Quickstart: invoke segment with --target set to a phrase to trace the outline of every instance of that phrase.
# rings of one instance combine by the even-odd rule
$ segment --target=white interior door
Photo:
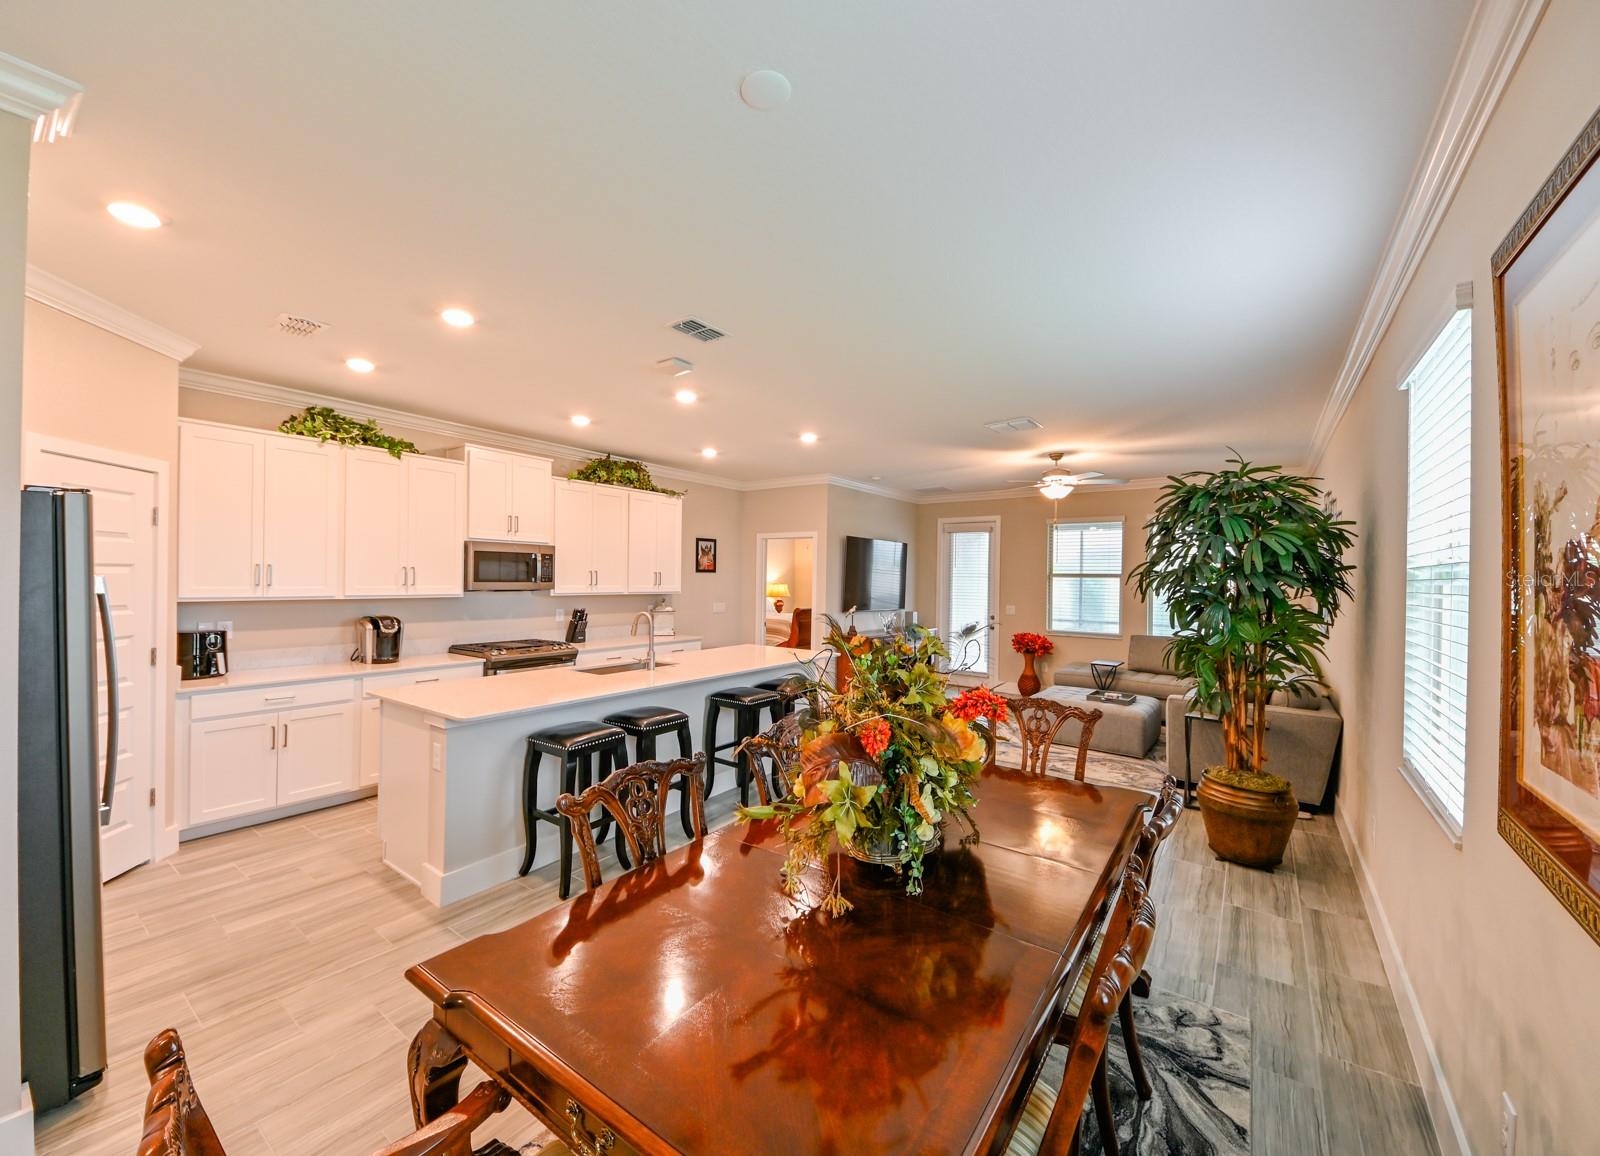
[[[157,536],[153,513],[156,508],[156,477],[150,472],[45,451],[36,455],[29,467],[29,482],[91,490],[94,572],[107,581],[118,667],[119,737],[111,823],[100,830],[102,879],[111,879],[153,858],[153,813],[150,799],[156,751],[156,730],[165,720],[158,708],[157,628]],[[96,643],[98,738],[104,752],[109,696],[102,644]]]
[[[992,627],[997,621],[999,547],[999,524],[997,519],[941,520],[939,548],[939,631],[949,646],[952,667],[974,678],[993,679],[997,670]],[[955,640],[955,633],[975,624],[980,627],[966,643]]]

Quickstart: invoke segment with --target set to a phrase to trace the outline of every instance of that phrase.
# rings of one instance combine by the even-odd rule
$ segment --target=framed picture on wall
[[[1597,111],[1496,251],[1492,261],[1502,430],[1503,540],[1505,549],[1503,681],[1497,826],[1500,834],[1596,941],[1600,943],[1600,405],[1600,165],[1600,116]]]
[[[698,573],[717,573],[717,540],[709,538],[695,538],[694,571]]]

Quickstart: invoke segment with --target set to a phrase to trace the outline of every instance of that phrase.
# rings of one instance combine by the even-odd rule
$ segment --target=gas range
[[[450,652],[484,659],[484,675],[491,676],[503,673],[576,663],[577,648],[564,642],[540,639],[525,639],[493,642],[456,644],[449,648]]]

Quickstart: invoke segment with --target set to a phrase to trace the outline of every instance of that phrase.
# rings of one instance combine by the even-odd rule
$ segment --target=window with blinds
[[[1151,591],[1147,605],[1149,617],[1148,629],[1150,634],[1170,638],[1175,632],[1175,627],[1166,598],[1160,594]]]
[[[989,526],[976,527],[954,527],[946,530],[944,540],[945,566],[945,600],[942,626],[949,643],[951,665],[975,675],[992,674],[990,650],[992,632],[986,628],[990,618],[992,597],[991,590],[993,531]],[[953,634],[973,626],[980,627],[965,646],[954,639]]]
[[[1115,635],[1120,633],[1120,598],[1123,581],[1122,560],[1123,525],[1120,519],[1096,521],[1067,521],[1050,523],[1048,594],[1048,630],[1055,632]]]
[[[1459,842],[1464,818],[1471,470],[1471,310],[1458,310],[1401,386],[1409,394],[1408,478],[1402,752],[1402,772],[1453,838]]]

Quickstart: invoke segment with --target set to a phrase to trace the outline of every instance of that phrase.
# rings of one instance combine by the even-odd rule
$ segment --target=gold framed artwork
[[[1600,165],[1600,117],[1596,112],[1492,257],[1500,403],[1505,576],[1498,828],[1501,835],[1595,940],[1600,943]]]

